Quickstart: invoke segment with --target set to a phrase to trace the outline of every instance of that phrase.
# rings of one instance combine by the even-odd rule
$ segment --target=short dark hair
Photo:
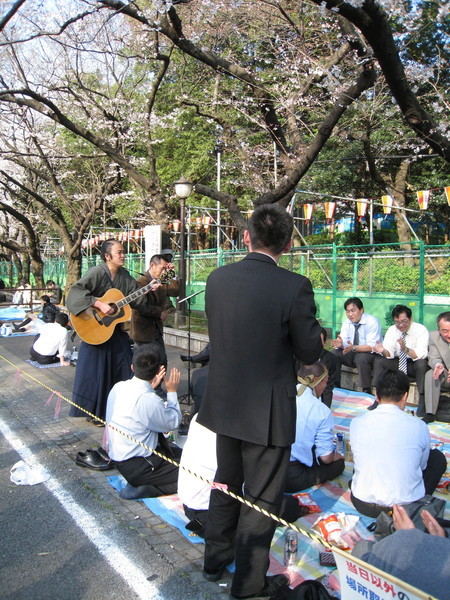
[[[450,322],[450,312],[448,311],[441,313],[437,316],[436,321],[437,325],[439,326],[440,321],[443,320],[447,322]]]
[[[110,254],[112,248],[116,243],[121,244],[121,242],[115,239],[111,238],[103,242],[100,247],[100,253],[104,261],[106,261],[106,254]]]
[[[287,212],[285,208],[277,204],[264,204],[255,209],[248,222],[248,228],[250,239],[253,249],[268,249],[276,255],[282,253],[292,238],[293,226],[293,217]]]
[[[329,372],[324,362],[317,361],[317,362],[310,364],[300,363],[297,375],[302,378],[305,378],[311,375],[316,379],[317,378],[324,374],[324,372]]]
[[[139,379],[150,381],[155,377],[162,363],[159,346],[153,343],[140,345],[134,349],[132,364],[134,369],[134,375]]]
[[[158,265],[162,262],[160,261],[170,262],[167,257],[167,255],[160,254],[156,254],[152,256],[150,260],[150,263],[155,263],[153,264]]]
[[[56,314],[54,322],[59,324],[64,327],[66,327],[68,323],[69,319],[68,315],[64,313],[60,312]]]
[[[377,396],[379,400],[386,400],[399,403],[405,393],[408,393],[410,385],[407,375],[401,371],[384,371],[379,378],[376,387]]]
[[[40,299],[44,302],[46,303],[50,303],[50,297],[47,295],[42,295]]]
[[[55,282],[52,280],[49,280],[47,281],[46,282],[47,287],[49,285],[55,285]]]
[[[354,304],[360,310],[364,308],[363,302],[362,302],[360,298],[356,297],[351,297],[346,300],[344,304],[344,309],[348,309],[347,308],[350,304]]]
[[[412,313],[411,309],[408,307],[404,305],[396,305],[393,309],[391,315],[392,313],[392,318],[396,318],[400,316],[400,314],[405,313],[408,319],[411,319]]]

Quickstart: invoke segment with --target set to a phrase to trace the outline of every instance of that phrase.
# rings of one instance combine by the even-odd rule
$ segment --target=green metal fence
[[[343,304],[348,297],[357,296],[363,301],[366,311],[379,319],[384,331],[392,322],[390,314],[394,305],[403,304],[411,308],[414,319],[421,322],[430,330],[435,329],[435,318],[442,311],[449,310],[450,272],[450,246],[428,246],[418,242],[409,244],[384,244],[369,246],[340,246],[334,245],[293,248],[291,252],[281,258],[280,266],[309,277],[314,289],[319,318],[324,326],[331,329],[333,337],[339,329],[345,315]],[[201,253],[191,252],[188,258],[188,294],[204,289],[208,274],[218,266],[239,260],[245,255],[245,251],[234,252],[211,251]],[[204,311],[204,293],[192,299],[192,310]]]
[[[339,329],[344,316],[343,303],[348,297],[357,296],[362,299],[366,311],[379,319],[384,331],[391,323],[390,313],[394,304],[404,304],[412,308],[414,319],[422,323],[430,330],[435,329],[435,318],[441,311],[450,310],[449,294],[450,290],[450,245],[438,246],[428,246],[419,241],[408,244],[381,244],[369,246],[338,246],[334,244],[293,248],[289,254],[283,255],[280,262],[281,266],[310,278],[314,289],[319,318],[324,326],[331,329],[333,337]],[[247,254],[245,250],[230,252],[215,249],[206,251],[192,251],[187,254],[187,295],[204,290],[209,273],[219,266],[235,262],[243,258]],[[51,259],[45,261],[44,280],[53,279],[63,287],[66,279],[66,265],[64,259]],[[146,269],[144,254],[129,254],[126,259],[125,266],[135,278]],[[18,280],[12,263],[0,263],[0,276],[8,287],[13,287]],[[200,317],[204,309],[204,294],[200,293],[189,301],[194,317],[198,316],[198,329],[206,322]],[[83,259],[83,272],[101,261],[100,255]]]

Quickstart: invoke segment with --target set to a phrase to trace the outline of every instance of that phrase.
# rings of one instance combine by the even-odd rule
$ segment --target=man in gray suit
[[[283,207],[266,203],[255,210],[244,233],[244,241],[250,252],[242,261],[218,268],[210,274],[206,288],[206,300],[210,345],[210,364],[206,393],[199,412],[198,422],[216,433],[218,466],[215,481],[225,485],[229,490],[274,514],[279,514],[290,452],[290,445],[295,440],[296,410],[296,380],[293,357],[310,364],[318,359],[322,350],[321,328],[315,317],[316,310],[310,280],[277,266],[282,253],[290,251],[293,220]],[[236,567],[231,588],[231,598],[269,597],[288,582],[283,574],[267,578],[270,545],[277,522],[216,489],[211,494],[205,547],[204,577],[213,582],[221,578],[224,569],[234,558]]]
[[[435,422],[435,415],[438,407],[441,391],[450,392],[450,312],[443,312],[436,318],[438,329],[430,333],[428,356],[428,362],[430,369],[425,376],[425,406],[426,414],[422,419],[427,423]]]

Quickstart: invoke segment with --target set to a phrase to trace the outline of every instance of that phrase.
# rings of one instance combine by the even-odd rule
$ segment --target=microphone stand
[[[205,292],[205,290],[200,290],[180,300],[178,300],[178,304],[182,304],[184,302],[188,302],[188,345],[187,354],[190,358],[191,350],[191,299],[196,296],[200,294]],[[180,399],[182,402],[185,401],[189,407],[191,404],[191,360],[188,360],[187,370],[188,372],[188,378],[187,380],[188,388],[187,394],[183,395]]]

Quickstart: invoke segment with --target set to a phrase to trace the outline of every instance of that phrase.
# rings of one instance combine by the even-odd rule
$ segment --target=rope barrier
[[[131,441],[137,444],[159,457],[180,468],[189,474],[195,477],[212,488],[217,489],[226,494],[235,500],[259,512],[265,516],[283,525],[292,529],[310,539],[319,543],[328,548],[333,548],[333,546],[323,538],[317,535],[303,527],[294,523],[290,523],[279,516],[274,514],[227,489],[226,484],[210,481],[200,475],[181,465],[173,459],[162,454],[156,450],[148,447],[147,445],[100,418],[66,397],[31,375],[26,371],[22,369],[0,354],[0,358],[11,366],[16,369],[16,373],[20,373],[26,377],[31,381],[46,389],[52,393],[49,399],[46,403],[48,406],[54,394],[58,397],[59,401],[64,400],[69,404],[85,413],[88,416]]]

